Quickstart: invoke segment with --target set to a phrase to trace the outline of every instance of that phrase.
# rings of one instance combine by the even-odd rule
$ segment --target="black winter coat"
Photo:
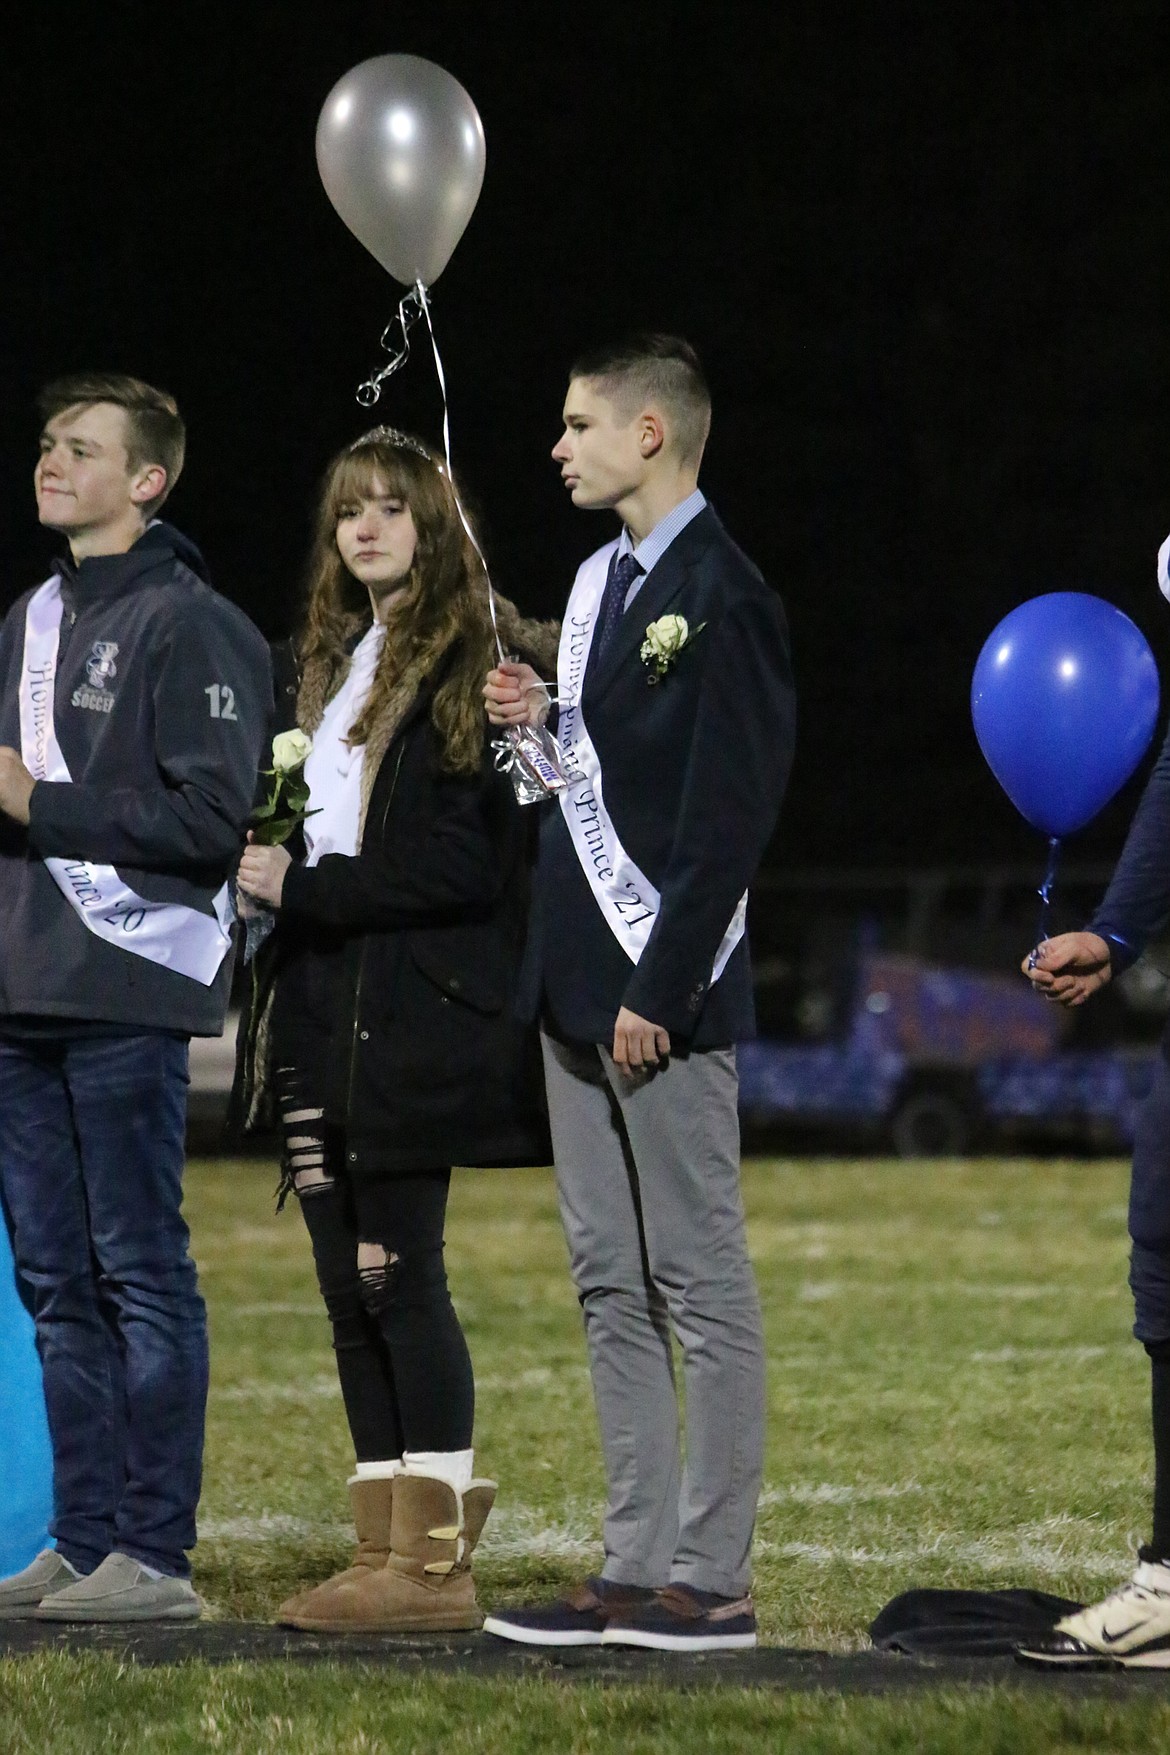
[[[535,1032],[515,1017],[515,988],[525,929],[528,827],[507,777],[495,772],[488,746],[475,776],[453,776],[441,770],[439,737],[430,718],[433,685],[423,687],[378,766],[358,856],[325,855],[314,868],[295,863],[286,874],[276,940],[276,1037],[293,1031],[325,1104],[327,1122],[344,1128],[347,1163],[353,1173],[405,1173],[438,1166],[544,1164],[551,1161]]]

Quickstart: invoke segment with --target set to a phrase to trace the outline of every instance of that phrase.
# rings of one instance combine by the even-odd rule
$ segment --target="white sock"
[[[447,1452],[404,1452],[403,1463],[405,1473],[440,1479],[448,1484],[461,1496],[466,1492],[473,1478],[474,1450]]]
[[[363,1480],[380,1479],[389,1479],[404,1471],[402,1458],[374,1461],[356,1461],[354,1474],[348,1478],[347,1486]]]

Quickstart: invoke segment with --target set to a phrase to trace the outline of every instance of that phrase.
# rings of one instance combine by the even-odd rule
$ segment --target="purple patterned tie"
[[[616,552],[611,562],[599,612],[597,630],[594,642],[596,658],[602,655],[620,621],[624,611],[627,592],[633,580],[644,571],[631,552],[618,556]]]

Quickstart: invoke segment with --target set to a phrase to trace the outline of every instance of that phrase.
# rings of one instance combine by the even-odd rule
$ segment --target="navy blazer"
[[[594,655],[583,683],[582,712],[601,764],[607,808],[625,850],[660,892],[661,908],[638,964],[632,962],[611,931],[593,896],[557,802],[543,803],[529,936],[519,989],[520,1013],[529,1020],[541,1013],[553,1030],[573,1040],[609,1043],[622,1005],[668,1030],[681,1046],[711,1047],[753,1036],[756,1023],[746,934],[715,984],[711,979],[716,952],[774,828],[793,759],[795,703],[785,616],[779,599],[707,506],[681,531],[645,579],[601,657]],[[666,613],[684,615],[692,631],[701,626],[663,678],[655,682],[639,653],[648,625]]]

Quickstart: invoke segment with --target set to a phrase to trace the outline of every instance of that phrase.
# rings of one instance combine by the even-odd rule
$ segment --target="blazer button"
[[[358,1155],[355,1150],[350,1150],[347,1155],[349,1162],[356,1163]]]
[[[369,1041],[369,1034],[368,1030],[362,1030],[360,1033],[360,1041]]]
[[[452,991],[456,992],[460,991],[461,987],[460,979],[456,977],[451,977],[449,983],[449,985]]]

